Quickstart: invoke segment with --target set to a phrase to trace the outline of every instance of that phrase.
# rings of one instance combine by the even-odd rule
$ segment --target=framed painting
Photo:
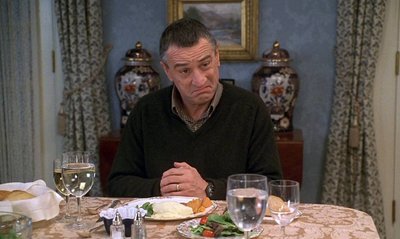
[[[258,10],[259,0],[168,0],[168,22],[170,23],[184,17],[190,17],[198,20],[208,27],[218,42],[220,53],[220,59],[223,61],[248,61],[255,60],[258,49],[258,30],[259,26],[258,21],[259,15]]]

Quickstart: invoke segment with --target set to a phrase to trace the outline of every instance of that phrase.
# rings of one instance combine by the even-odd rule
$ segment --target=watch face
[[[211,183],[209,183],[206,188],[206,194],[208,197],[212,197],[212,196],[214,193],[214,185]]]

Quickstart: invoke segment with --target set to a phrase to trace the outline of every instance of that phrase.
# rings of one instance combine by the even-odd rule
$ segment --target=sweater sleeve
[[[160,178],[147,178],[145,167],[143,148],[142,144],[139,123],[140,119],[133,111],[125,127],[123,130],[122,137],[115,159],[114,159],[108,182],[108,191],[110,196],[121,197],[149,197],[157,195],[160,195]]]

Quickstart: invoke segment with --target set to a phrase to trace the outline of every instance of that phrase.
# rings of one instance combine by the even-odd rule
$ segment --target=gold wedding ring
[[[176,191],[180,191],[180,184],[176,184]]]

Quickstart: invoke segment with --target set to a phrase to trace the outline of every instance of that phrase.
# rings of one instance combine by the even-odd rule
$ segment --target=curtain
[[[34,127],[34,95],[33,91],[34,85],[39,83],[33,81],[33,56],[32,52],[33,46],[34,29],[31,29],[31,22],[34,21],[34,13],[30,10],[34,9],[34,1],[18,0],[2,0],[0,3],[0,98],[0,183],[15,181],[25,182],[29,181],[33,181],[35,168],[34,161],[35,150],[34,143],[35,128]]]
[[[55,9],[56,13],[58,30],[60,38],[61,54],[64,79],[64,112],[66,116],[65,142],[64,151],[79,150],[92,151],[96,153],[96,161],[97,171],[99,173],[98,162],[98,138],[102,135],[109,133],[111,128],[108,98],[106,92],[106,82],[103,68],[105,55],[102,40],[103,38],[101,8],[101,0],[88,0],[84,1],[68,0],[55,0]],[[99,178],[97,173],[95,182],[91,191],[91,195],[101,195],[101,191]]]
[[[379,47],[383,28],[386,0],[367,1],[363,0],[338,0],[337,15],[336,78],[330,129],[328,140],[326,162],[322,193],[322,203],[341,205],[364,211],[372,216],[381,238],[385,238],[385,231],[383,213],[383,203],[377,163],[373,115],[373,82]]]

